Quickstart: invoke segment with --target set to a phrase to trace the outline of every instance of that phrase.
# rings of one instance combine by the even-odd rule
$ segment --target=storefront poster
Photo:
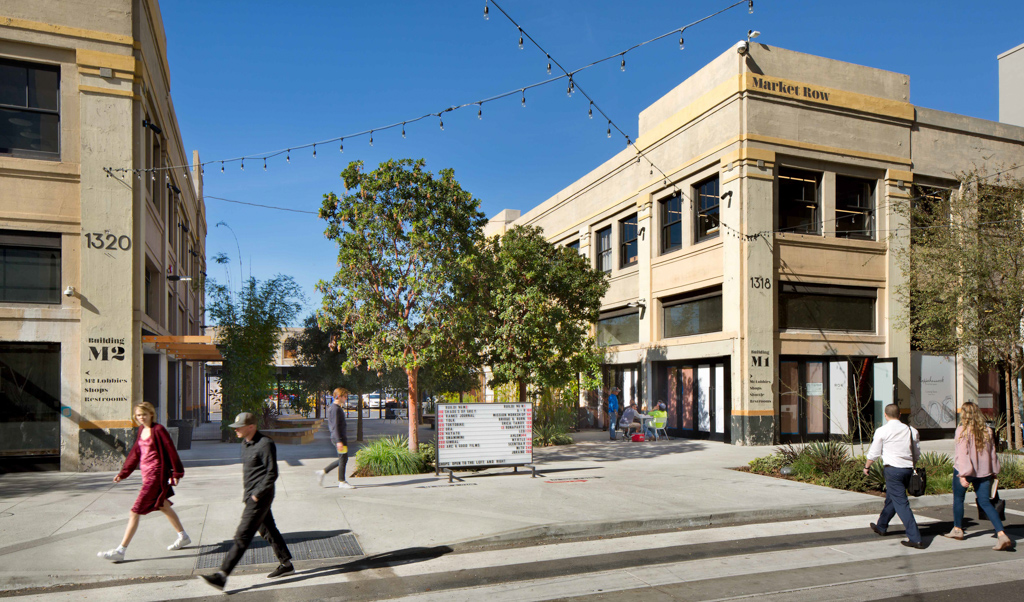
[[[956,366],[955,355],[931,355],[920,353],[913,353],[912,359],[911,424],[917,428],[933,428],[954,429],[956,425]]]

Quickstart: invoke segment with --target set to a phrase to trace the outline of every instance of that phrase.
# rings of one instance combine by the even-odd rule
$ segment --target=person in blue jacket
[[[618,395],[619,391],[618,387],[613,387],[609,390],[608,399],[608,416],[610,440],[615,441],[616,439],[616,425],[618,421],[619,403]]]

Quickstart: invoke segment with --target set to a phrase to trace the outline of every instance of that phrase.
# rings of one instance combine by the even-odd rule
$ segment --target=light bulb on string
[[[240,164],[240,168],[243,172],[244,170],[244,159],[242,159]]]
[[[151,175],[151,181],[155,182],[156,180],[156,176],[155,172],[152,172]]]
[[[551,73],[551,59],[550,55],[547,55],[548,60],[547,65],[547,74],[550,75]]]
[[[438,114],[439,120],[439,126],[441,131],[445,130],[444,129],[443,119],[442,118],[440,114]]]
[[[521,92],[522,96],[521,101],[522,107],[525,107],[526,105],[525,93],[525,89],[522,89]]]
[[[369,140],[369,144],[372,148],[373,144],[373,131],[371,131],[370,134]]]
[[[684,49],[684,39],[681,33],[679,41],[679,49],[682,50]]]
[[[485,1],[485,5],[483,15],[484,20],[489,20],[489,8],[487,3],[486,0]]]
[[[570,76],[567,91],[567,96],[571,97],[574,91],[574,82],[572,78]]]
[[[402,135],[403,139],[406,138],[405,123],[406,122],[403,122],[402,127]]]
[[[267,171],[266,157],[265,159],[264,157],[263,162],[263,167],[264,171]]]
[[[343,153],[344,151],[343,142],[343,138],[342,138],[340,139],[339,140],[339,152]]]
[[[753,0],[748,0],[748,14],[752,14],[753,12]]]
[[[478,103],[478,120],[482,120],[482,104]]]
[[[221,172],[224,173],[224,163],[225,162],[221,161]]]
[[[521,51],[524,47],[524,42],[523,33],[521,28],[519,28],[520,38],[519,36],[518,46]]]
[[[588,118],[591,119],[593,118],[593,103],[591,100],[589,105],[588,112]]]
[[[624,57],[621,61],[620,65],[620,69],[623,73],[625,70],[625,60]]]
[[[611,124],[610,119],[608,123],[607,133],[607,137],[610,138],[611,138]]]
[[[286,162],[290,164],[290,149],[288,149],[286,153]]]
[[[316,158],[317,154],[316,149],[316,145],[314,142],[313,147],[313,158]]]

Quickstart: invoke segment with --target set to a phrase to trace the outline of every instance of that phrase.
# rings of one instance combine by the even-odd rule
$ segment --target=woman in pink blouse
[[[1007,535],[996,511],[990,501],[993,484],[1000,470],[1000,463],[996,452],[993,434],[986,424],[984,417],[975,403],[966,401],[961,408],[961,423],[956,431],[953,481],[954,509],[954,529],[946,537],[958,540],[964,539],[965,534],[962,528],[966,490],[969,485],[973,485],[976,495],[978,505],[991,522],[998,538],[998,543],[992,548],[997,551],[1013,550],[1015,544]]]

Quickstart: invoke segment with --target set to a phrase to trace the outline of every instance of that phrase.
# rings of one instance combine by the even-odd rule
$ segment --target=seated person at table
[[[643,427],[645,419],[649,419],[650,417],[642,413],[643,407],[638,412],[636,406],[629,406],[623,413],[619,426],[627,430],[633,422],[639,422]],[[646,430],[651,431],[648,427]]]
[[[656,409],[649,412],[649,415],[652,419],[652,423],[648,430],[652,431],[651,437],[657,439],[656,433],[653,430],[653,423],[661,420],[667,418],[666,404],[663,402],[659,402]]]

